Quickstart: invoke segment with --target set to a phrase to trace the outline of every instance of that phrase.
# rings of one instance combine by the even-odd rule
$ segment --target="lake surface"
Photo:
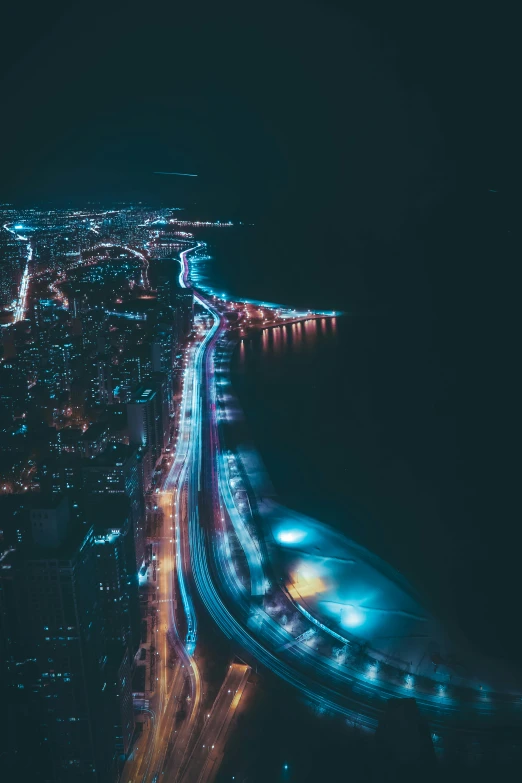
[[[490,380],[494,367],[487,365],[483,324],[473,313],[435,312],[401,307],[386,309],[352,307],[346,291],[315,275],[308,265],[295,286],[286,274],[269,276],[253,271],[248,255],[249,241],[256,258],[255,236],[224,229],[208,237],[210,257],[199,268],[200,281],[228,294],[298,306],[313,306],[345,310],[342,316],[265,332],[251,339],[233,360],[233,381],[254,440],[282,503],[331,525],[388,562],[408,579],[442,620],[461,629],[470,642],[486,654],[517,661],[522,652],[518,620],[518,548],[511,509],[514,472],[510,451],[500,451],[499,428],[504,417]]]

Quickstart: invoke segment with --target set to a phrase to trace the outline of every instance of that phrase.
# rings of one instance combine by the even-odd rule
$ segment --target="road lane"
[[[230,667],[194,749],[192,753],[185,772],[180,783],[207,783],[215,776],[222,758],[230,727],[247,683],[251,668],[243,664],[233,663]]]

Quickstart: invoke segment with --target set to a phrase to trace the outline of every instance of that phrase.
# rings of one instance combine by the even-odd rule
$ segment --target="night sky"
[[[425,378],[438,377],[436,388],[422,386],[424,414],[434,432],[440,415],[449,434],[443,451],[432,455],[432,482],[446,486],[441,514],[457,507],[462,510],[477,578],[492,585],[488,604],[469,611],[487,612],[490,633],[492,612],[504,630],[517,607],[521,507],[518,495],[520,439],[519,334],[520,194],[520,47],[516,11],[468,3],[343,3],[323,2],[141,4],[123,3],[42,4],[29,14],[26,7],[4,11],[0,197],[20,205],[49,200],[59,204],[140,200],[186,206],[201,216],[255,222],[256,241],[248,247],[254,277],[269,259],[284,287],[294,286],[296,298],[315,306],[333,306],[361,314],[409,313],[415,339],[400,331],[403,348],[401,368],[431,367]],[[415,419],[404,434],[410,462],[416,460]],[[199,178],[157,177],[156,170],[195,172]],[[309,284],[319,261],[326,274],[314,288]],[[521,649],[511,632],[511,652]]]
[[[259,226],[259,257],[277,242],[280,272],[292,280],[303,264],[312,263],[319,240],[336,279],[345,278],[353,296],[365,303],[399,297],[419,302],[422,309],[450,295],[447,274],[457,275],[451,287],[460,306],[463,289],[477,270],[477,251],[484,258],[484,234],[505,241],[518,231],[520,158],[517,83],[520,61],[515,15],[487,13],[470,4],[439,3],[430,13],[417,4],[415,3],[268,2],[247,8],[244,3],[169,3],[146,6],[131,3],[47,4],[31,10],[7,10],[1,87],[3,109],[0,196],[3,200],[73,202],[143,199],[195,207],[199,215],[254,221]],[[196,172],[199,178],[154,177],[155,170]],[[497,254],[494,264],[504,294],[505,271]],[[482,292],[482,279],[475,295],[491,297],[490,280]]]

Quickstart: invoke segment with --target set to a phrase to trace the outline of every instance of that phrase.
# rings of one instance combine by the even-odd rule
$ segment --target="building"
[[[70,391],[72,376],[71,360],[72,360],[73,347],[71,343],[60,344],[52,343],[47,346],[45,361],[45,369],[43,373],[43,381],[49,392],[51,398],[61,397]]]
[[[26,248],[26,242],[23,242],[16,238],[14,234],[2,228],[0,231],[0,259],[2,266],[2,273],[0,276],[0,307],[3,308],[10,306],[16,298],[22,276],[27,255]]]
[[[105,312],[102,308],[91,308],[93,309],[81,312],[80,316],[81,320],[82,342],[82,346],[84,353],[92,353],[90,352],[104,353],[107,348],[107,336],[108,332],[107,323],[107,316]]]
[[[106,640],[112,644],[120,644],[127,648],[132,658],[137,651],[140,640],[140,617],[135,545],[131,522],[129,518],[128,504],[122,503],[119,497],[106,500],[102,509],[96,504],[87,511],[87,518],[93,521],[97,579],[99,586],[101,606],[104,622]]]
[[[178,341],[184,339],[192,329],[193,321],[194,298],[192,289],[180,287],[179,282],[178,267],[170,261],[156,261],[157,281],[156,285],[158,298],[158,303],[165,307],[172,308],[176,317]]]
[[[9,427],[15,418],[27,410],[28,396],[27,379],[20,361],[20,357],[16,357],[5,361],[0,365],[0,427]]]
[[[128,738],[134,726],[129,723],[129,705],[131,698],[128,650],[121,644],[117,649],[107,640],[96,566],[97,547],[92,526],[72,523],[64,505],[54,500],[31,511],[32,541],[14,552],[10,577],[12,588],[4,598],[2,606],[2,626],[8,630],[5,664],[10,689],[8,701],[3,708],[9,715],[9,731],[18,754],[17,768],[23,779],[51,780],[61,783],[89,780],[104,783],[113,781],[121,755],[128,749]]]
[[[131,659],[128,649],[123,645],[116,643],[109,647],[104,670],[104,681],[103,686],[104,702],[102,708],[106,732],[109,739],[109,745],[114,752],[110,773],[110,783],[116,778],[116,774],[125,760],[131,748],[131,742],[135,727],[132,688],[132,680]]]
[[[112,366],[110,354],[101,353],[96,355],[90,366],[90,373],[88,394],[89,404],[93,407],[97,407],[110,404],[113,399],[112,374]]]
[[[156,395],[161,412],[160,417],[160,439],[161,451],[163,452],[168,448],[170,441],[170,434],[171,408],[170,404],[172,400],[172,381],[163,373],[158,373],[154,372],[149,378],[154,385]]]
[[[103,452],[109,444],[110,436],[110,429],[108,425],[102,422],[98,422],[90,426],[83,434],[80,441],[80,450],[83,457],[87,459],[92,459]]]
[[[56,455],[54,454],[42,456],[38,463],[37,477],[40,483],[40,488],[44,493],[59,495],[80,492],[82,487],[82,460],[79,452],[73,453],[64,452]]]
[[[177,344],[178,346],[176,327],[176,323],[173,321],[159,323],[156,328],[151,344],[151,368],[153,373],[161,373],[165,375],[167,380],[167,401],[169,413],[173,413],[173,374],[176,356]]]
[[[36,546],[57,548],[65,537],[69,520],[69,505],[66,496],[49,496],[46,504],[42,507],[30,508],[30,523],[32,540]]]
[[[128,501],[129,517],[133,530],[135,545],[136,571],[140,568],[144,560],[145,554],[145,515],[143,461],[143,450],[135,446],[128,446],[121,443],[109,446],[100,454],[83,467],[83,488],[85,499],[91,506],[95,504],[101,508],[109,496],[124,496]]]
[[[70,398],[70,406],[75,420],[79,422],[83,420],[85,413],[85,406],[87,393],[86,390],[86,384],[83,379],[76,378],[71,381]]]
[[[33,320],[37,333],[48,332],[58,322],[61,308],[57,302],[51,299],[39,299],[34,307],[33,314]]]
[[[187,289],[177,288],[174,296],[178,322],[178,332],[180,339],[187,337],[193,327],[194,315],[194,298],[192,289],[188,288]]]
[[[57,448],[58,454],[81,454],[81,449],[83,433],[81,429],[70,427],[66,427],[57,431]]]
[[[118,367],[117,373],[118,379],[118,385],[115,393],[121,403],[126,403],[130,401],[132,397],[132,390],[142,381],[142,364],[140,356],[131,356],[125,358]]]
[[[165,390],[163,385],[155,380],[139,386],[133,393],[131,401],[127,405],[127,417],[129,436],[129,443],[149,448],[153,465],[157,464],[165,447],[163,418],[165,414],[162,395]]]

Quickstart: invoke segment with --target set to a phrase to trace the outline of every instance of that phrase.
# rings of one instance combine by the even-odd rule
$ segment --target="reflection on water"
[[[256,350],[261,346],[263,352],[268,355],[281,356],[285,354],[298,354],[304,351],[314,350],[321,347],[321,343],[331,339],[337,332],[337,318],[322,318],[312,320],[302,321],[272,328],[263,329],[260,335],[256,335],[250,339],[241,343],[239,355],[239,363],[244,366],[249,351]]]

